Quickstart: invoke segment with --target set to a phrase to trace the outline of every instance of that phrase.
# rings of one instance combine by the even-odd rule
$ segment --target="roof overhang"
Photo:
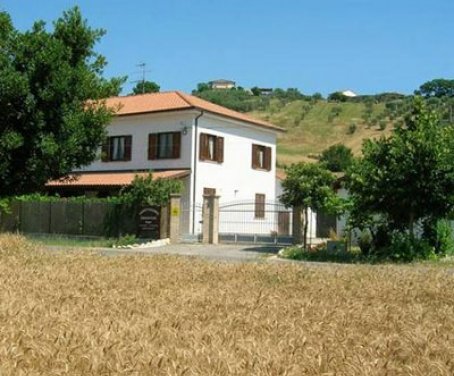
[[[94,187],[116,188],[130,185],[136,176],[143,177],[149,176],[150,172],[79,172],[70,174],[66,177],[56,180],[49,181],[46,185],[47,188],[71,188]],[[179,179],[187,176],[190,174],[190,170],[164,170],[152,172],[153,180],[162,179]]]

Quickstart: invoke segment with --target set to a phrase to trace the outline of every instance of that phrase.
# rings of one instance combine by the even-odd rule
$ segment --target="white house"
[[[231,89],[236,87],[236,82],[234,81],[222,79],[218,79],[216,80],[210,81],[209,84],[212,89]]]
[[[200,226],[199,210],[204,194],[214,193],[220,196],[220,204],[241,200],[255,203],[253,217],[261,232],[271,232],[272,228],[259,225],[264,223],[264,203],[276,200],[276,137],[283,129],[271,124],[211,103],[178,91],[109,98],[106,105],[115,109],[116,115],[107,127],[108,139],[100,151],[98,159],[88,166],[74,173],[71,179],[50,182],[47,187],[52,190],[90,194],[106,194],[131,182],[134,176],[152,170],[155,177],[181,179],[184,184],[182,203],[188,232],[197,232]],[[247,231],[258,231],[256,227]]]

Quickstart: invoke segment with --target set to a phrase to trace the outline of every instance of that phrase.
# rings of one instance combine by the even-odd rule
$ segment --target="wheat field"
[[[18,236],[2,235],[0,242],[0,375],[383,375],[454,375],[454,276],[450,268],[423,266],[307,266],[292,264],[218,264],[189,258],[158,256],[99,256],[88,252],[52,254],[42,251]]]

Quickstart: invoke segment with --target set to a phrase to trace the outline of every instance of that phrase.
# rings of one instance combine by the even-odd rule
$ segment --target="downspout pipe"
[[[195,224],[196,202],[196,186],[197,172],[197,168],[198,134],[198,120],[204,115],[204,111],[202,110],[199,115],[195,117],[194,122],[194,129],[195,139],[194,143],[193,176],[193,188],[192,186],[193,191],[192,202],[192,233],[194,236],[195,232]]]

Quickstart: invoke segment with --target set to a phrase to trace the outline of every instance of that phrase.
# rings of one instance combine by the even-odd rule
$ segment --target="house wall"
[[[187,169],[191,168],[191,131],[194,115],[189,112],[174,112],[168,113],[141,115],[117,117],[113,118],[111,124],[107,126],[107,132],[109,136],[132,135],[132,152],[130,161],[120,161],[104,162],[100,160],[101,150],[100,148],[97,160],[79,171],[116,171],[147,170],[176,169]],[[186,135],[182,134],[181,141],[181,157],[177,159],[148,160],[148,135],[151,133],[181,131],[186,127],[187,131]]]
[[[198,160],[200,144],[198,141],[197,156],[197,166],[196,201],[202,201],[203,187],[216,188],[216,194],[220,196],[220,203],[237,200],[254,200],[256,192],[265,194],[267,200],[275,199],[275,187],[276,139],[275,133],[250,127],[243,126],[208,115],[205,115],[199,119],[199,126],[198,133],[206,133],[218,136],[224,137],[224,162],[220,164],[215,162]],[[256,170],[252,169],[252,144],[258,144],[271,147],[272,152],[271,171]]]
[[[254,202],[256,193],[265,194],[267,202],[276,200],[276,180],[275,176],[276,152],[276,133],[240,122],[205,113],[198,121],[197,148],[195,150],[195,117],[200,115],[200,111],[178,111],[168,113],[115,117],[107,128],[108,136],[132,135],[131,161],[104,162],[100,160],[101,150],[98,159],[90,165],[79,170],[84,172],[97,171],[123,171],[146,170],[187,169],[198,171],[184,180],[185,190],[182,197],[183,216],[188,217],[182,225],[192,232],[193,189],[195,185],[195,201],[197,209],[202,205],[204,188],[216,188],[216,194],[220,196],[220,204],[238,200]],[[180,159],[148,160],[148,137],[149,133],[180,131],[186,130],[186,135],[182,132],[181,143],[181,155]],[[224,162],[220,164],[213,162],[199,160],[200,132],[224,137]],[[272,147],[271,171],[252,170],[252,143]],[[251,211],[249,228],[244,231],[265,233],[278,230],[264,224],[268,221],[271,222],[271,218],[260,219],[255,220]],[[196,232],[200,231],[201,211],[196,209]],[[194,162],[194,152],[196,157],[196,162]]]
[[[196,203],[200,204],[203,199],[203,188],[216,188],[216,194],[220,196],[220,233],[227,227],[223,225],[225,216],[223,214],[222,206],[232,201],[248,201],[249,205],[247,209],[250,213],[238,215],[236,231],[246,233],[268,233],[276,230],[271,223],[278,223],[273,219],[276,213],[267,213],[265,219],[255,219],[251,203],[255,201],[255,193],[265,194],[266,202],[274,202],[276,197],[275,189],[276,139],[275,132],[252,127],[206,114],[199,119],[198,134],[203,133],[224,137],[224,162],[220,164],[215,162],[199,160],[200,139],[197,140],[197,174],[195,187],[196,191]],[[258,144],[272,148],[271,171],[252,170],[252,144]],[[229,221],[235,220],[230,213]],[[196,226],[200,227],[199,220],[196,220]],[[228,226],[230,232],[232,227]]]

